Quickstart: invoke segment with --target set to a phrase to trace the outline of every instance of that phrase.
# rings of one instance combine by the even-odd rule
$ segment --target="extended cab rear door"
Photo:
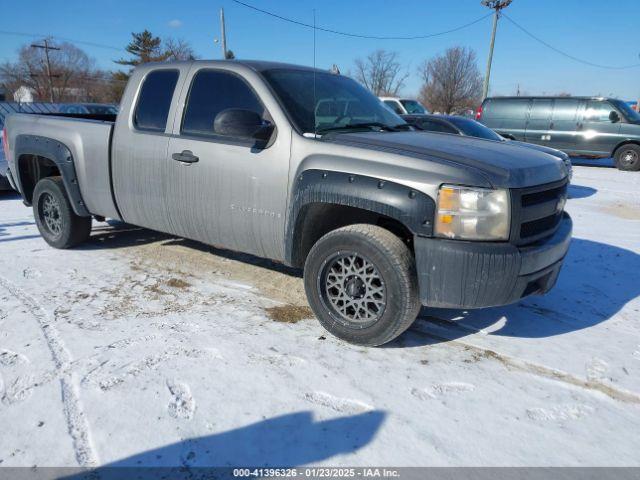
[[[206,243],[274,259],[282,259],[284,255],[284,237],[291,134],[290,126],[258,74],[247,67],[240,65],[195,63],[188,75],[179,103],[185,109],[176,113],[168,150],[165,158],[167,175],[166,200],[172,233]],[[274,123],[276,128],[267,145],[257,146],[255,139],[226,136],[215,130],[214,121],[217,115],[227,109],[243,109],[258,113],[264,121]]]
[[[123,220],[132,224],[164,232],[170,232],[169,218],[165,199],[165,184],[167,179],[166,162],[167,150],[175,112],[175,107],[182,85],[190,66],[189,62],[159,67],[140,67],[134,71],[121,103],[122,109],[116,122],[112,144],[112,176],[114,195]]]

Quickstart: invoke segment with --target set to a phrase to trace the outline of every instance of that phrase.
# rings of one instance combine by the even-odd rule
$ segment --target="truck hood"
[[[508,142],[499,142],[463,136],[424,132],[367,132],[363,133],[336,133],[324,136],[323,140],[338,144],[389,152],[442,163],[451,164],[480,171],[495,188],[520,188],[554,182],[560,180],[566,176],[563,164],[549,154]]]

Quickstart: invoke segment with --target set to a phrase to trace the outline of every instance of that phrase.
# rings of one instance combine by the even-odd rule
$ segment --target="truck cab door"
[[[184,105],[184,112],[177,112],[166,158],[166,197],[171,233],[213,245],[275,259],[284,259],[284,237],[291,134],[287,128],[275,129],[268,143],[258,143],[256,139],[225,135],[215,129],[214,124],[217,114],[229,109],[242,109],[257,113],[265,122],[276,123],[263,99],[267,94],[258,95],[256,88],[266,89],[255,72],[236,72],[232,68],[214,68],[197,65],[191,69],[179,104]]]
[[[112,141],[112,174],[114,195],[123,220],[132,224],[164,232],[170,232],[164,189],[166,170],[165,162],[169,140],[168,133],[172,126],[173,113],[181,84],[181,71],[184,75],[189,70],[187,65],[157,69],[142,67],[135,71],[129,84],[139,88],[127,88],[122,101],[123,109],[118,116]]]
[[[615,107],[605,100],[588,100],[586,104],[582,118],[578,121],[577,135],[576,139],[577,143],[576,149],[584,154],[609,156],[620,140],[619,136],[621,128],[622,115]],[[613,111],[617,118],[611,116]]]

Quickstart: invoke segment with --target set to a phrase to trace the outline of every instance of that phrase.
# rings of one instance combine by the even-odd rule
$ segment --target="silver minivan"
[[[623,170],[640,171],[640,115],[626,103],[618,99],[597,97],[492,97],[485,100],[477,113],[477,120],[506,137],[526,142],[553,147],[574,156],[603,157],[613,157],[617,168]]]

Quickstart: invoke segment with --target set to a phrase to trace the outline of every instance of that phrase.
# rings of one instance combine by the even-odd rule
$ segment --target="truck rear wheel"
[[[75,214],[68,199],[64,185],[61,177],[48,177],[39,181],[35,188],[33,196],[33,205],[34,215],[40,234],[48,244],[56,248],[63,249],[70,248],[88,239],[91,231],[91,217],[81,217]]]
[[[312,248],[305,263],[304,276],[305,289],[310,305],[323,327],[335,336],[353,344],[372,346],[382,345],[394,339],[406,330],[416,318],[420,308],[414,258],[405,244],[389,231],[375,225],[357,224],[335,230],[322,237]]]
[[[626,171],[636,171],[640,170],[640,146],[633,144],[628,144],[620,146],[615,152],[614,157],[615,165],[618,169]]]

